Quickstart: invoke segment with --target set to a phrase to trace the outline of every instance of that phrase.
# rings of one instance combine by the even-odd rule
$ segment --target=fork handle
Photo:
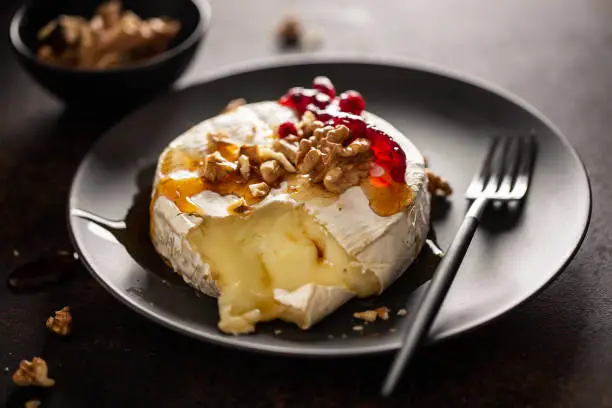
[[[400,378],[404,367],[413,355],[417,348],[428,333],[431,326],[451,285],[470,244],[478,225],[480,217],[488,201],[484,196],[474,201],[467,213],[456,235],[435,272],[427,289],[421,300],[417,309],[411,315],[411,320],[403,335],[403,345],[396,355],[395,359],[385,381],[382,391],[383,396],[389,396]]]

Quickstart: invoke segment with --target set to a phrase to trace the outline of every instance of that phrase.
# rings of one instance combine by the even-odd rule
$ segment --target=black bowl
[[[90,18],[102,0],[33,0],[21,7],[14,15],[10,27],[10,36],[12,47],[22,65],[39,84],[65,103],[82,107],[90,105],[111,106],[118,103],[122,104],[147,98],[171,86],[186,70],[193,58],[209,25],[211,15],[210,4],[204,0],[123,0],[123,6],[144,18],[167,16],[178,20],[182,23],[180,31],[166,51],[142,62],[123,67],[100,70],[87,70],[57,67],[41,61],[37,58],[36,51],[38,47],[37,32],[47,23],[61,14],[76,15]]]

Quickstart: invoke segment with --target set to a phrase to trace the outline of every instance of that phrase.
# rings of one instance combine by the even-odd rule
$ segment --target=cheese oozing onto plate
[[[300,122],[293,110],[270,100],[241,106],[200,123],[172,141],[160,156],[154,182],[151,207],[151,237],[156,250],[189,285],[210,296],[218,297],[220,331],[236,334],[253,332],[258,322],[281,319],[307,329],[353,297],[365,297],[380,294],[401,275],[416,258],[428,234],[430,205],[423,157],[417,148],[389,123],[370,113],[362,113],[367,120],[382,129],[401,147],[406,157],[405,185],[410,194],[409,203],[394,213],[382,216],[373,211],[371,194],[359,185],[351,187],[339,194],[330,194],[315,186],[302,185],[296,189],[295,177],[288,177],[272,187],[265,198],[249,203],[249,211],[241,213],[234,211],[246,188],[221,189],[212,187],[201,178],[201,164],[192,154],[208,154],[210,135],[222,132],[228,144],[239,146],[247,144],[269,147],[276,141],[275,129],[281,122]]]

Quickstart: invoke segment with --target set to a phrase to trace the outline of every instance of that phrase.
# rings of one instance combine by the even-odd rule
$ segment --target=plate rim
[[[303,65],[332,64],[346,64],[367,65],[397,68],[425,73],[473,86],[510,102],[527,112],[549,128],[579,164],[586,183],[588,203],[582,232],[573,249],[565,257],[561,266],[534,292],[501,311],[480,319],[474,324],[467,324],[445,331],[433,338],[429,336],[425,342],[425,346],[442,342],[458,336],[466,334],[494,322],[519,306],[531,300],[551,285],[573,260],[582,247],[592,219],[592,187],[589,173],[580,155],[557,126],[541,112],[524,99],[504,88],[482,79],[445,66],[396,56],[375,56],[358,53],[332,54],[322,53],[318,55],[292,55],[261,58],[224,66],[186,82],[171,91],[176,94],[188,89],[233,76],[251,72]],[[81,261],[89,272],[103,287],[122,303],[143,316],[171,330],[214,345],[257,353],[283,356],[313,358],[336,358],[385,354],[399,350],[401,341],[347,348],[343,347],[329,347],[325,349],[304,348],[299,345],[291,346],[282,346],[271,344],[261,344],[245,342],[222,334],[212,335],[194,330],[153,312],[122,293],[98,274],[88,260],[75,235],[77,217],[71,214],[77,186],[84,170],[86,159],[102,142],[106,135],[111,133],[129,117],[137,114],[162,101],[168,95],[161,95],[124,116],[102,134],[83,155],[71,182],[67,204],[67,226],[71,242]]]

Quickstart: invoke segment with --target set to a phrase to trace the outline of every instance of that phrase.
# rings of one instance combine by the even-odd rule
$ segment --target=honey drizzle
[[[190,152],[184,149],[171,149],[161,158],[160,179],[154,197],[163,196],[174,202],[178,209],[184,213],[198,214],[203,215],[203,210],[192,202],[191,197],[207,190],[223,196],[234,195],[244,199],[249,206],[256,204],[264,198],[252,196],[249,186],[263,181],[254,174],[247,182],[238,174],[229,175],[226,179],[216,183],[211,183],[196,175],[185,178],[172,178],[172,174],[181,171],[191,172],[195,173],[203,164],[204,158],[201,152]],[[378,215],[383,217],[392,215],[401,211],[412,203],[415,194],[407,184],[388,180],[382,184],[374,178],[370,177],[363,180],[360,185],[369,202],[369,207]],[[337,194],[329,192],[320,184],[313,184],[308,175],[289,175],[285,180],[287,184],[287,191],[294,200],[301,202],[318,199],[330,204],[338,198]],[[214,142],[216,149],[228,160],[236,161],[240,149],[238,145],[218,140]]]
[[[415,193],[412,190],[406,183],[402,183],[391,181],[385,185],[377,184],[371,177],[361,182],[361,188],[368,199],[370,208],[378,215],[383,217],[390,216],[401,211],[407,207],[413,202]]]
[[[211,183],[196,175],[184,178],[173,178],[172,175],[181,171],[196,173],[204,164],[204,158],[201,152],[191,152],[184,149],[169,149],[161,160],[159,182],[154,197],[162,196],[167,198],[173,202],[181,212],[204,215],[202,209],[192,202],[191,197],[207,190],[223,196],[234,195],[244,199],[249,206],[259,202],[264,198],[252,196],[249,186],[263,181],[254,174],[247,182],[238,174],[230,175],[219,183]],[[215,141],[215,148],[228,160],[236,161],[240,147],[229,142]]]
[[[208,145],[208,152],[211,153],[217,151],[227,160],[231,162],[235,162],[238,158],[240,150],[240,146],[233,143],[221,140],[210,139]]]
[[[296,175],[298,174],[287,177],[287,185],[286,190],[293,199],[298,202],[304,202],[315,199],[321,199],[329,202],[330,204],[338,198],[338,195],[325,189],[322,184],[316,184],[312,183],[310,177],[307,175]]]
[[[370,178],[365,178],[360,185],[369,202],[369,206],[378,216],[389,216],[402,211],[412,203],[414,199],[414,192],[407,184],[391,181],[385,184],[376,183]],[[292,175],[287,180],[287,191],[293,199],[299,202],[303,202],[315,199],[324,200],[322,205],[329,204],[338,199],[338,195],[327,190],[320,184],[312,184],[308,175]]]

